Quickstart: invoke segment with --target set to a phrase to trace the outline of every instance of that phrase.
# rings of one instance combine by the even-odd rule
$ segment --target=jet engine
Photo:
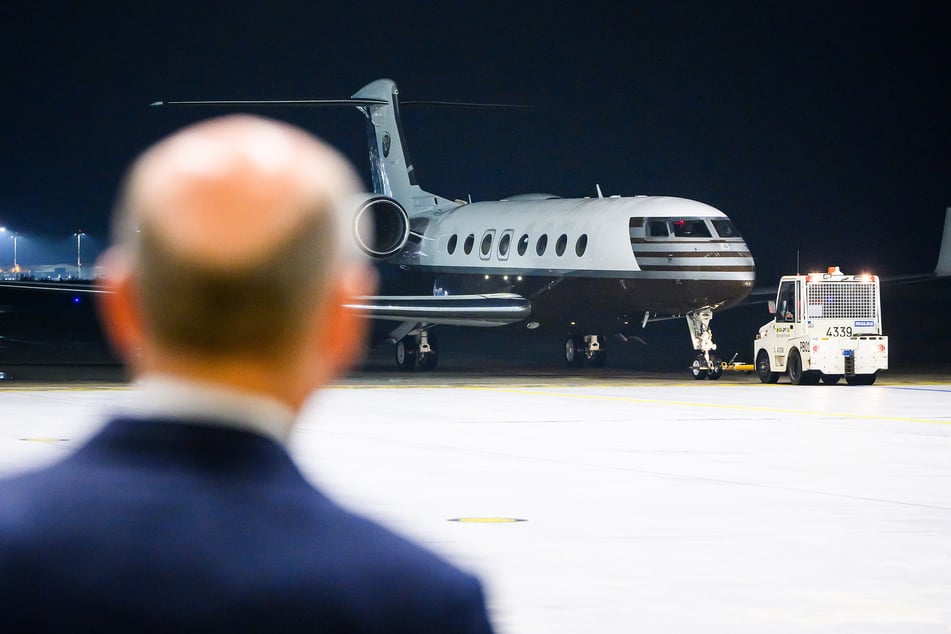
[[[353,219],[353,234],[359,248],[370,257],[377,259],[386,259],[400,252],[406,244],[410,234],[409,220],[407,212],[396,200],[382,195],[372,195],[358,203]]]

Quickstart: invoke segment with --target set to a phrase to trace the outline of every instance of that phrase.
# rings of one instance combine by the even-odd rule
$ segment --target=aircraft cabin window
[[[548,239],[547,234],[542,234],[538,239],[536,246],[536,252],[538,256],[542,256],[545,252],[547,247],[547,243]]]
[[[669,236],[669,232],[667,222],[666,220],[652,220],[647,223],[647,228],[646,235],[649,237],[665,237]]]
[[[674,236],[682,238],[693,238],[712,237],[709,229],[703,219],[695,218],[679,218],[672,220],[671,224]]]
[[[448,239],[447,250],[448,254],[452,255],[456,248],[458,235],[454,234]]]
[[[511,233],[505,233],[500,239],[498,248],[500,257],[505,258],[508,254],[511,238]]]
[[[558,239],[556,243],[555,251],[557,256],[561,257],[564,253],[566,249],[567,243],[567,234],[562,234]]]
[[[578,257],[582,257],[586,251],[587,243],[588,238],[586,234],[582,234],[576,242],[575,249],[576,254]]]
[[[739,233],[733,224],[729,219],[713,219],[712,223],[719,237],[723,238],[740,237]]]
[[[482,240],[480,249],[483,256],[488,256],[491,250],[492,243],[494,234],[491,232],[487,232],[484,236]]]
[[[527,234],[523,234],[519,240],[517,247],[518,255],[522,256],[526,253],[529,243],[529,237]]]
[[[470,254],[474,245],[474,234],[469,234],[466,239],[464,243],[464,251],[466,255]]]

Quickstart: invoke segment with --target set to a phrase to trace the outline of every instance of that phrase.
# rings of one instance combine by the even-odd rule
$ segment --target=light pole
[[[17,241],[19,237],[18,233],[14,232],[11,236],[13,243],[13,267],[12,271],[18,274],[19,270],[17,259]]]
[[[85,233],[81,228],[75,235],[77,239],[77,275],[79,279],[82,279],[82,275],[81,246],[81,240]]]

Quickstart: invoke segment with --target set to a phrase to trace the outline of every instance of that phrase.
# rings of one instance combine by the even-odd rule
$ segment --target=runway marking
[[[32,442],[50,443],[63,442],[67,442],[70,440],[66,438],[41,438],[20,438],[19,440],[23,441]]]
[[[829,417],[858,420],[874,420],[951,425],[951,420],[849,413],[843,412],[804,410],[758,406],[661,399],[650,399],[625,396],[600,395],[596,394],[580,394],[549,391],[543,388],[539,389],[529,389],[473,386],[464,389],[480,391],[492,391],[530,395],[541,395],[575,399],[615,401],[659,405],[673,405],[700,408],[711,408],[789,414],[819,417]]]

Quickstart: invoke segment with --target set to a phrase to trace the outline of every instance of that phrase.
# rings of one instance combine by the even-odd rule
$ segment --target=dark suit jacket
[[[77,452],[55,466],[0,482],[0,631],[127,631],[414,632],[490,632],[479,581],[377,525],[341,509],[306,482],[282,447],[263,436],[234,429],[196,424],[116,419]]]

